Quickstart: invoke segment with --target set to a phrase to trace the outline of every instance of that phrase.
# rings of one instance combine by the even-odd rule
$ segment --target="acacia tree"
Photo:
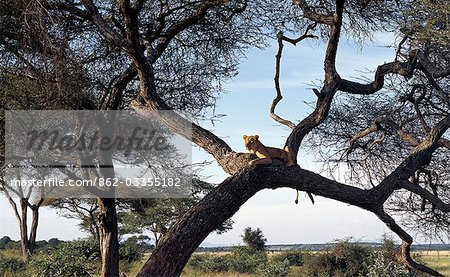
[[[140,82],[136,68],[131,64],[124,47],[126,41],[114,36],[103,36],[103,27],[97,28],[106,22],[105,28],[124,36],[129,28],[122,14],[125,3],[110,1],[100,3],[68,1],[35,1],[8,0],[1,3],[1,14],[2,27],[0,40],[2,77],[9,75],[16,76],[36,82],[40,97],[48,104],[37,109],[126,109],[130,101],[134,99]],[[259,39],[252,35],[258,28],[239,29],[234,25],[223,24],[241,10],[210,3],[193,22],[186,16],[186,25],[193,26],[203,18],[209,8],[216,7],[218,11],[181,38],[175,39],[171,36],[165,39],[166,33],[162,33],[169,21],[174,34],[179,34],[186,26],[177,22],[180,16],[195,14],[199,5],[197,1],[182,3],[173,8],[173,3],[156,2],[156,4],[140,2],[133,6],[133,10],[143,12],[142,23],[148,31],[145,35],[148,39],[142,42],[143,49],[157,40],[161,47],[154,56],[151,62],[157,72],[154,87],[163,92],[162,98],[173,107],[187,111],[198,117],[202,116],[205,107],[210,107],[214,104],[216,91],[220,90],[221,79],[232,76],[236,71],[236,61],[245,45],[261,43]],[[98,198],[99,214],[99,229],[102,248],[102,276],[115,276],[119,275],[118,264],[118,238],[116,203],[114,199]],[[102,170],[90,169],[79,172],[63,171],[69,178],[79,179],[80,172],[84,180],[95,176],[112,177],[114,173],[110,170]],[[105,164],[112,165],[111,157],[104,157]],[[32,102],[27,102],[24,109],[32,107]],[[160,39],[149,37],[153,31]],[[192,59],[199,55],[203,59]]]
[[[207,194],[213,189],[213,185],[194,178],[192,181],[192,195],[188,198],[134,199],[119,199],[119,206],[118,213],[120,230],[122,234],[131,234],[142,233],[149,230],[153,235],[154,245],[157,246],[162,238],[178,218],[202,199],[203,195]],[[233,221],[230,219],[226,221],[215,231],[219,234],[226,232],[232,228]]]
[[[392,166],[380,172],[370,188],[359,187],[335,181],[298,167],[284,167],[264,166],[247,168],[248,155],[236,155],[225,142],[209,132],[194,124],[193,141],[215,157],[224,170],[233,175],[227,179],[197,205],[191,209],[171,228],[142,269],[138,276],[178,276],[190,255],[215,226],[235,213],[241,205],[258,191],[267,188],[289,187],[333,199],[359,207],[373,213],[402,239],[402,253],[405,263],[411,268],[438,276],[443,276],[434,270],[416,262],[410,257],[410,248],[413,241],[412,236],[393,219],[386,209],[387,203],[400,189],[426,200],[434,210],[440,210],[439,215],[447,217],[450,210],[447,197],[424,185],[410,179],[430,164],[431,160],[441,151],[448,149],[447,131],[450,126],[448,91],[444,85],[448,74],[448,63],[431,63],[432,54],[426,52],[428,48],[412,47],[408,49],[402,48],[404,41],[400,44],[399,52],[392,62],[379,66],[375,73],[374,80],[367,83],[361,83],[343,78],[336,69],[336,58],[341,34],[354,23],[360,23],[358,16],[364,18],[363,22],[374,28],[381,25],[386,16],[392,16],[388,11],[398,11],[400,2],[390,3],[386,1],[353,1],[349,3],[343,0],[311,2],[303,0],[293,2],[302,10],[302,16],[313,23],[303,36],[296,39],[289,38],[280,33],[278,39],[280,48],[277,57],[277,73],[275,77],[277,95],[270,109],[273,119],[293,129],[286,142],[286,146],[296,155],[305,137],[327,120],[333,101],[338,91],[347,95],[358,95],[367,96],[379,93],[385,86],[385,80],[395,75],[410,79],[418,75],[429,85],[427,100],[431,106],[439,106],[438,111],[429,111],[426,119],[421,109],[412,110],[415,119],[410,122],[420,122],[421,133],[414,137],[405,128],[409,125],[396,123],[386,114],[388,124],[407,151],[399,153],[398,159],[392,159],[392,149],[387,149],[386,162]],[[324,77],[322,87],[313,90],[317,97],[316,105],[312,113],[296,124],[275,114],[276,105],[282,97],[278,80],[279,64],[281,58],[283,42],[297,43],[303,39],[310,36],[309,31],[315,28],[327,33],[326,38],[327,47],[324,58]],[[141,78],[140,95],[131,107],[145,115],[147,110],[162,108],[169,108],[161,99],[152,85],[151,65],[137,53],[130,50],[129,54],[135,64],[142,69]],[[382,130],[378,121],[347,137],[350,142],[350,153],[358,141],[373,132]],[[410,102],[420,106],[414,96]],[[417,89],[410,89],[410,94],[414,95]],[[354,111],[358,107],[350,106],[350,111]],[[379,9],[384,4],[387,9]],[[128,18],[133,23],[133,17]]]
[[[89,38],[100,36],[100,42],[95,49],[113,49],[119,60],[129,61],[129,67],[124,66],[116,80],[121,91],[128,87],[130,94],[107,92],[104,99],[121,99],[122,107],[126,104],[144,116],[150,116],[149,111],[178,108],[199,113],[214,100],[211,83],[199,77],[225,76],[229,68],[232,50],[241,49],[239,43],[246,45],[256,43],[265,30],[280,18],[292,23],[290,30],[304,33],[295,39],[286,36],[288,25],[280,23],[278,36],[279,50],[276,60],[276,73],[275,80],[276,96],[270,108],[270,114],[277,121],[292,129],[285,146],[296,156],[306,137],[330,120],[337,119],[330,112],[337,94],[347,95],[359,95],[362,99],[381,94],[390,82],[398,88],[408,90],[409,82],[395,82],[397,76],[411,80],[421,79],[428,88],[423,98],[414,95],[421,90],[409,88],[411,102],[417,103],[418,108],[405,109],[417,119],[399,123],[402,118],[389,117],[388,110],[384,110],[386,116],[381,123],[376,120],[366,127],[363,120],[357,120],[358,128],[348,128],[347,147],[349,155],[358,154],[360,142],[388,129],[390,134],[399,138],[378,158],[384,158],[390,167],[376,169],[378,179],[369,178],[370,187],[365,187],[366,178],[346,183],[336,181],[296,166],[262,166],[248,167],[248,161],[254,158],[251,154],[236,153],[226,142],[196,123],[192,123],[192,136],[177,128],[179,123],[191,124],[181,117],[161,118],[171,129],[187,137],[214,157],[223,170],[232,175],[187,212],[170,228],[140,272],[139,276],[176,276],[180,274],[189,257],[206,236],[234,214],[242,204],[262,189],[288,187],[350,204],[373,213],[401,238],[403,258],[409,267],[438,276],[439,273],[414,261],[410,255],[412,236],[394,220],[386,206],[401,189],[421,198],[440,216],[446,218],[450,209],[445,191],[435,193],[433,188],[416,177],[449,148],[446,131],[450,125],[448,89],[449,64],[446,58],[448,46],[429,53],[430,43],[437,46],[436,41],[421,42],[414,37],[415,26],[401,16],[417,1],[360,0],[356,1],[334,0],[310,1],[306,0],[284,1],[222,1],[218,0],[192,1],[141,1],[95,2],[91,0],[83,0],[79,2],[69,1],[41,2],[47,11],[56,11],[80,24],[75,27],[89,29]],[[282,97],[279,73],[284,42],[296,44],[312,36],[322,37],[327,45],[324,55],[324,72],[322,85],[313,91],[317,98],[313,111],[297,124],[278,115],[274,110]],[[362,83],[346,79],[340,75],[336,67],[336,59],[341,36],[346,34],[361,38],[377,30],[390,27],[396,20],[401,21],[405,38],[400,42],[397,56],[392,61],[377,67],[373,81]],[[433,32],[427,34],[441,33],[447,21],[429,25]],[[421,109],[426,100],[431,110],[425,113]],[[381,143],[368,143],[365,148],[370,149]],[[361,107],[350,105],[349,110],[355,112]],[[448,182],[443,182],[438,188],[445,188]],[[109,56],[98,58],[105,61]]]
[[[252,250],[261,251],[265,251],[266,247],[267,238],[265,238],[260,228],[258,228],[254,230],[250,227],[248,227],[244,229],[244,234],[240,237],[242,237],[244,243]]]

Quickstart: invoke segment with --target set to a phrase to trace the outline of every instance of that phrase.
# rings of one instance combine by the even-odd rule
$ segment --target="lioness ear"
[[[255,137],[258,141],[259,137],[258,134],[257,136],[256,134]]]
[[[243,135],[243,139],[246,140],[247,138],[247,136],[245,135]]]

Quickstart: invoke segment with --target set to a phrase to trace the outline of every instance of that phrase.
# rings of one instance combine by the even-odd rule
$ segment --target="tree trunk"
[[[35,249],[36,243],[37,231],[38,227],[39,215],[39,207],[33,207],[32,212],[32,222],[29,239],[29,248],[30,254],[33,254]]]
[[[99,209],[100,211],[99,215],[100,229],[100,240],[102,259],[102,269],[101,276],[108,277],[113,276],[111,277],[119,276],[119,246],[118,237],[117,216],[114,198],[98,198]]]
[[[376,198],[369,191],[341,184],[327,179],[319,175],[296,166],[288,167],[258,166],[254,168],[249,168],[228,178],[213,191],[206,196],[178,220],[161,239],[154,251],[137,276],[149,276],[168,277],[179,276],[191,255],[204,239],[214,230],[238,211],[240,207],[258,191],[269,188],[273,189],[283,187],[289,187],[303,191],[308,191],[315,194],[357,206],[367,210],[374,210]]]
[[[27,214],[28,208],[27,203],[25,199],[20,199],[21,215],[19,220],[20,228],[21,244],[22,252],[22,256],[24,261],[27,261],[29,257],[31,254],[30,250],[30,246],[28,238]]]
[[[151,257],[146,263],[137,276],[148,276],[169,277],[180,276],[183,268],[194,251],[210,232],[216,229],[226,220],[240,209],[238,208],[260,189],[255,183],[251,184],[240,181],[237,176],[232,176],[222,183],[214,192],[209,194],[195,206],[184,214],[170,229],[168,233],[161,238]]]

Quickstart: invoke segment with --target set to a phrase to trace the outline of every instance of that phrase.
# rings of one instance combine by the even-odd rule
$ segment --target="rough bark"
[[[19,220],[20,228],[21,245],[22,251],[22,257],[26,262],[31,254],[29,241],[28,236],[28,225],[27,221],[28,213],[28,207],[26,203],[26,199],[20,199],[21,215]]]
[[[117,216],[116,212],[115,199],[111,198],[98,198],[99,209],[100,235],[100,240],[102,260],[102,265],[101,276],[107,277],[108,276],[119,276],[119,246],[118,237]]]
[[[371,191],[349,186],[332,181],[297,166],[289,167],[281,166],[277,167],[271,166],[257,166],[245,170],[227,179],[178,220],[176,224],[170,228],[140,272],[137,276],[179,276],[184,266],[193,252],[200,244],[206,236],[239,210],[240,206],[257,192],[264,189],[273,189],[285,187],[311,192],[315,194],[357,206],[367,210],[373,211],[377,209],[378,205],[374,200],[376,199]]]

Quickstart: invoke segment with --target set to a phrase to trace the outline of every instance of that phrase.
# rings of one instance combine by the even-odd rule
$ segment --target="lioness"
[[[255,154],[258,158],[250,161],[248,165],[265,164],[271,164],[273,158],[281,159],[287,166],[291,166],[295,164],[295,160],[289,151],[287,145],[284,150],[282,149],[271,147],[265,147],[259,140],[259,136],[257,135],[251,136],[243,135],[244,142],[247,149],[250,153]]]

